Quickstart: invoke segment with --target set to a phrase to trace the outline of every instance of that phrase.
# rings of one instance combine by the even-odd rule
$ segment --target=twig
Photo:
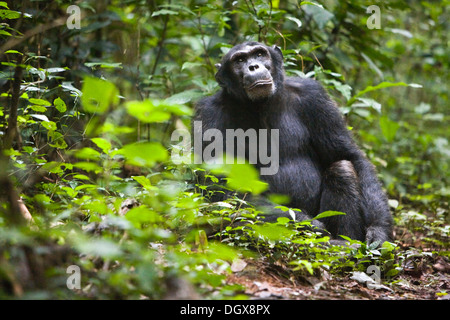
[[[11,148],[14,140],[18,135],[17,122],[17,116],[18,108],[20,93],[20,86],[22,78],[22,73],[23,69],[21,65],[23,56],[19,54],[17,60],[12,87],[12,96],[11,100],[9,113],[8,126],[4,139],[4,148],[7,149]]]
[[[66,17],[62,17],[58,19],[51,22],[47,24],[43,24],[39,25],[32,29],[25,32],[23,36],[19,38],[15,38],[11,39],[3,45],[0,49],[0,58],[3,56],[4,52],[19,45],[22,42],[36,35],[44,32],[48,30],[65,24],[67,20],[67,18]]]

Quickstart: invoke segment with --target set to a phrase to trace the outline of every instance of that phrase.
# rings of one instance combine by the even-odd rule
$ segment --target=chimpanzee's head
[[[269,47],[263,44],[256,42],[247,42],[234,46],[223,58],[221,64],[215,65],[219,68],[216,74],[216,79],[220,86],[225,89],[227,93],[240,100],[263,101],[275,95],[277,91],[282,88],[284,80],[283,57],[281,51],[277,46]]]

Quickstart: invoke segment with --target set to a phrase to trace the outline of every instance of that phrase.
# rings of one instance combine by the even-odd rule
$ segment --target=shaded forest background
[[[449,81],[449,1],[279,1],[255,0],[233,1],[137,1],[81,1],[0,1],[0,144],[0,298],[160,299],[165,298],[245,298],[255,294],[242,279],[242,270],[251,265],[293,285],[335,292],[334,298],[349,298],[337,293],[336,282],[351,292],[356,286],[365,291],[365,281],[357,277],[373,264],[382,270],[381,282],[368,296],[401,298],[449,299],[449,165],[450,161],[448,85]],[[249,39],[277,45],[283,50],[287,75],[317,78],[337,102],[359,144],[377,168],[394,216],[396,239],[378,249],[361,244],[348,248],[326,245],[328,239],[309,231],[298,232],[299,225],[283,221],[266,225],[252,223],[256,210],[243,209],[242,200],[235,199],[212,204],[204,199],[211,191],[206,185],[216,180],[210,168],[174,161],[171,155],[179,152],[180,145],[170,137],[174,129],[189,130],[194,102],[217,91],[214,65],[235,44]],[[222,171],[236,184],[252,189],[260,183],[250,167]],[[236,211],[250,226],[224,227]],[[205,181],[194,180],[194,171],[206,171]],[[380,12],[370,10],[369,5],[376,5]],[[67,277],[80,274],[82,280]],[[369,297],[356,293],[353,298]],[[293,298],[279,293],[276,297]],[[368,28],[379,22],[379,28]],[[311,283],[322,283],[318,289]]]

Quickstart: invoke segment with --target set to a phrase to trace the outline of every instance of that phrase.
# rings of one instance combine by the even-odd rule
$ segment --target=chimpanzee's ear
[[[273,45],[272,47],[275,51],[279,53],[282,58],[283,58],[283,54],[280,48],[281,47],[276,46],[278,45]]]
[[[226,81],[227,83],[227,77],[226,77],[224,68],[221,63],[214,64],[216,65],[214,66],[218,69],[215,75],[215,78],[218,83],[221,87],[225,87],[227,86]]]

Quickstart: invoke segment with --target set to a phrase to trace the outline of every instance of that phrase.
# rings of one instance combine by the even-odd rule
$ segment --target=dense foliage
[[[282,1],[260,0],[226,1],[142,1],[77,1],[78,10],[69,7],[73,1],[0,1],[0,146],[0,298],[179,298],[180,286],[192,297],[243,298],[240,287],[226,281],[234,263],[243,259],[267,259],[292,271],[293,276],[327,274],[342,276],[375,265],[380,266],[384,283],[394,283],[413,259],[449,257],[449,181],[450,163],[448,91],[449,76],[448,25],[448,1],[384,1],[377,3],[380,15],[366,10],[371,1]],[[214,168],[191,164],[189,157],[175,158],[186,150],[173,132],[189,132],[194,101],[217,90],[214,65],[236,42],[256,40],[281,46],[288,75],[317,78],[338,103],[354,135],[377,169],[389,197],[396,224],[396,241],[378,249],[361,243],[346,247],[329,245],[327,239],[304,227],[310,222],[294,223],[282,219],[272,224],[255,223],[253,217],[259,213],[237,198],[214,204],[205,200],[218,173],[227,175],[230,188],[259,193],[265,189],[253,169],[244,165]],[[68,290],[68,266],[79,266],[82,287]],[[121,205],[126,198],[136,199],[141,206],[133,206],[123,215]],[[195,180],[195,171],[204,171],[204,181]],[[228,226],[230,220],[243,220],[236,227]],[[380,28],[368,28],[376,21]]]

